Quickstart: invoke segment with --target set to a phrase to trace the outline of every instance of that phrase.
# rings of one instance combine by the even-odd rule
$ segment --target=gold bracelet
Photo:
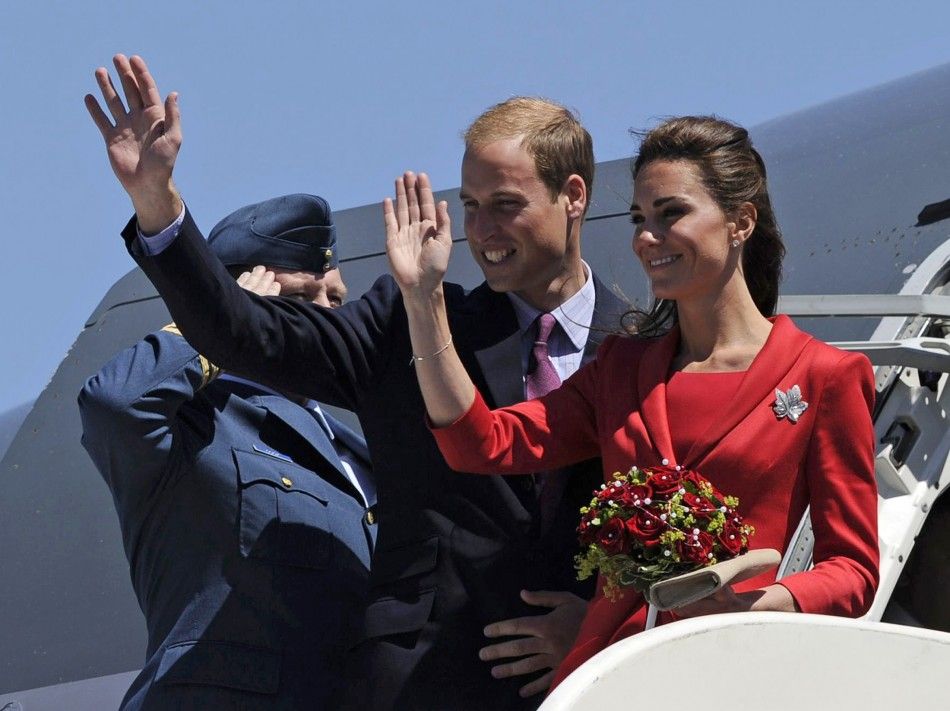
[[[422,361],[436,357],[446,351],[452,344],[452,336],[450,335],[448,342],[432,354],[425,356],[419,356],[412,353],[409,365],[411,366],[418,361]]]

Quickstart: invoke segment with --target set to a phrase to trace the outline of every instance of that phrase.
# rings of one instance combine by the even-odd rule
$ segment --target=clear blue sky
[[[628,156],[634,147],[626,129],[649,125],[654,117],[687,112],[717,113],[749,125],[923,69],[950,61],[950,2],[744,2],[628,1],[572,3],[549,0],[494,2],[181,2],[87,2],[6,0],[0,4],[0,198],[4,267],[0,290],[6,322],[0,364],[4,376],[0,411],[37,396],[109,286],[133,266],[117,235],[131,209],[108,166],[101,140],[82,104],[83,93],[94,91],[93,71],[117,52],[141,54],[149,63],[163,93],[180,91],[185,139],[175,178],[199,221],[206,229],[235,207],[286,192],[322,193],[336,210],[380,200],[403,169],[427,170],[438,188],[456,187],[461,153],[460,130],[488,105],[515,94],[543,94],[577,109],[594,137],[598,161]]]

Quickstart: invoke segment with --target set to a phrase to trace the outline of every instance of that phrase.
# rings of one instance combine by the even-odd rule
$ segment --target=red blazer
[[[479,395],[470,410],[453,425],[433,431],[450,467],[471,472],[513,474],[555,468],[600,454],[606,479],[635,465],[679,464],[699,471],[724,493],[739,497],[742,516],[757,529],[750,546],[785,550],[808,504],[815,534],[814,569],[781,579],[803,612],[852,616],[862,615],[870,606],[878,580],[877,495],[873,464],[874,436],[870,413],[874,397],[873,374],[864,355],[842,352],[798,330],[787,316],[776,316],[769,338],[750,366],[731,402],[722,402],[722,415],[680,462],[676,460],[671,444],[665,390],[670,363],[679,343],[678,329],[657,340],[615,337],[605,340],[595,360],[546,397],[490,412]],[[559,669],[555,684],[583,662],[612,643],[644,628],[645,608],[643,597],[631,589],[614,603],[598,593],[592,601],[574,647]],[[784,392],[797,384],[808,406],[796,422],[776,416],[776,388]],[[774,570],[735,586],[738,592],[774,583]]]

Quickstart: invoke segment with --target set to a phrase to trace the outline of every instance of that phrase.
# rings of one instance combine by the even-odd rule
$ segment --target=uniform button
[[[284,485],[284,486],[289,488],[293,485],[293,481],[287,477],[286,476],[282,477],[281,476],[281,481]]]
[[[324,263],[323,267],[323,271],[326,272],[330,271],[333,268],[330,263]]]
[[[374,525],[378,521],[374,511],[371,507],[371,509],[366,510],[364,517],[364,521],[369,525]]]

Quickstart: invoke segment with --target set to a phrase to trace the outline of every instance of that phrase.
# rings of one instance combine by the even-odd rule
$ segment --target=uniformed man
[[[344,651],[361,625],[374,532],[373,507],[375,496],[368,456],[363,438],[323,411],[317,403],[221,371],[190,346],[172,324],[118,354],[86,383],[79,397],[84,445],[113,493],[136,595],[147,620],[148,638],[144,667],[125,696],[122,709],[267,709],[332,708]],[[334,227],[327,202],[313,195],[290,195],[243,208],[216,225],[208,241],[213,251],[235,274],[263,264],[238,280],[255,289],[264,270],[275,275],[265,293],[294,297],[330,309],[343,303],[347,291],[339,273]]]

